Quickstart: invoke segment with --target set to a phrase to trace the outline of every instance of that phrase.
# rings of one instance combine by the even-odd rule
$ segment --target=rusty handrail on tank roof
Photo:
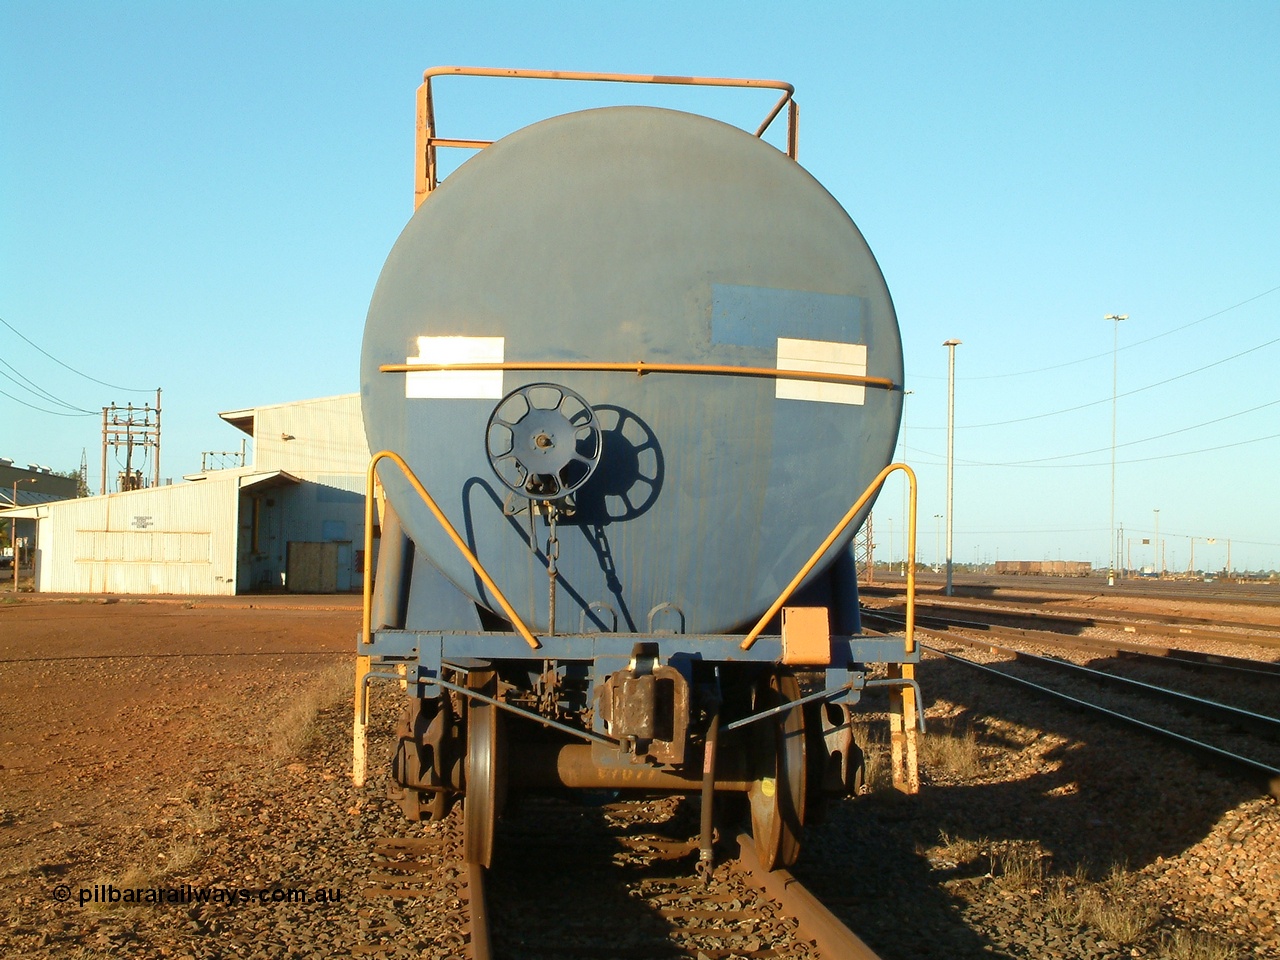
[[[754,134],[760,139],[784,107],[788,107],[787,155],[793,160],[797,160],[799,111],[792,84],[781,80],[611,73],[458,66],[437,66],[426,70],[417,93],[417,145],[415,165],[415,210],[438,184],[435,150],[438,146],[483,149],[493,141],[439,138],[435,136],[434,104],[431,89],[431,79],[446,76],[625,83],[781,90],[782,94]]]
[[[906,475],[909,486],[910,505],[908,535],[908,563],[906,601],[905,650],[909,654],[915,651],[914,630],[915,558],[917,490],[915,473],[907,464],[899,462],[885,466],[832,530],[775,601],[741,642],[740,648],[745,651],[751,648],[772,618],[778,613],[800,584],[858,513],[878,490],[892,472],[901,471]]]
[[[539,649],[542,645],[525,624],[487,572],[403,458],[390,450],[383,450],[372,456],[367,472],[365,513],[363,594],[362,601],[362,642],[366,647],[371,643],[372,593],[372,543],[374,488],[377,477],[376,469],[381,460],[389,460],[397,465],[444,530],[506,614],[518,633],[522,636],[532,649]]]
[[[830,372],[742,366],[668,363],[655,363],[644,361],[624,362],[572,361],[508,361],[481,363],[447,363],[435,364],[401,363],[383,364],[378,368],[381,373],[491,371],[497,370],[544,371],[629,372],[642,376],[655,373],[725,375],[825,382],[869,386],[892,391],[902,389],[901,385],[888,378]]]

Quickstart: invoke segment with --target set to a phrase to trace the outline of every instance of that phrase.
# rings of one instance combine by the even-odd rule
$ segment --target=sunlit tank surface
[[[901,389],[756,377],[578,371],[385,373],[379,365],[458,361],[638,361],[820,370],[903,380],[900,334],[884,279],[861,233],[837,201],[794,160],[749,133],[703,117],[656,108],[616,107],[560,116],[519,130],[470,158],[431,193],[402,232],[381,273],[368,314],[362,356],[363,411],[370,448],[401,452],[534,632],[547,632],[548,598],[544,522],[498,481],[486,451],[488,420],[502,397],[526,384],[550,381],[577,391],[597,412],[602,442],[598,468],[571,498],[573,512],[559,523],[557,632],[614,629],[601,604],[617,612],[619,632],[655,630],[726,633],[760,616],[851,504],[891,459],[901,411]],[[382,471],[388,494],[411,538],[453,583],[483,606],[499,609],[398,471]],[[810,579],[847,547],[859,517]]]

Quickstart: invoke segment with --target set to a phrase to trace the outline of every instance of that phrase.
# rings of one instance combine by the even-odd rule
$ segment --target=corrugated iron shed
[[[223,413],[221,418],[255,437],[254,466],[191,475],[188,482],[102,496],[53,502],[19,489],[19,508],[0,512],[0,518],[31,519],[36,522],[36,590],[46,592],[149,594],[221,594],[286,588],[290,557],[314,554],[313,544],[337,544],[323,553],[338,565],[317,582],[349,590],[364,559],[357,549],[363,537],[363,485],[368,453],[356,394]]]

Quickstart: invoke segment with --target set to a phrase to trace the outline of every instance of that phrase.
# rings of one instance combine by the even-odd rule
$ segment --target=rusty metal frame
[[[491,144],[490,140],[443,138],[436,135],[432,79],[440,77],[460,77],[629,83],[779,90],[783,92],[754,134],[761,138],[784,107],[788,107],[787,154],[794,161],[798,154],[799,107],[794,98],[794,86],[784,80],[651,75],[457,66],[437,66],[424,71],[423,82],[417,90],[417,108],[415,170],[415,210],[438,184],[437,148],[482,149]]]

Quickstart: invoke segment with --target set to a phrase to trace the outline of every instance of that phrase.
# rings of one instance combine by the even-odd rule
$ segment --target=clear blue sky
[[[1229,537],[1235,567],[1280,566],[1280,3],[724,3],[601,3],[66,2],[7,0],[0,7],[0,317],[66,365],[116,387],[104,387],[55,363],[0,325],[0,390],[32,405],[69,412],[8,379],[18,374],[90,416],[52,416],[0,394],[0,456],[72,470],[86,448],[96,490],[102,405],[146,401],[163,386],[165,477],[198,471],[201,451],[235,448],[240,435],[215,417],[219,410],[355,391],[362,322],[380,266],[411,211],[414,92],[424,68],[441,63],[778,78],[794,82],[803,109],[799,158],[847,208],[876,252],[895,299],[905,343],[908,384],[906,457],[921,473],[921,557],[933,560],[944,496],[946,338],[957,337],[956,559],[1107,559],[1113,327],[1103,316],[1120,312],[1116,518],[1133,538],[1150,537],[1157,508],[1169,566],[1185,568],[1193,535],[1198,566],[1222,567]],[[455,81],[438,89],[441,135],[490,138],[555,112],[607,101],[633,102],[640,90]],[[656,101],[746,124],[760,118],[771,97],[660,93]],[[875,510],[880,555],[901,555],[902,495],[890,489]],[[1133,563],[1152,560],[1138,541]]]

